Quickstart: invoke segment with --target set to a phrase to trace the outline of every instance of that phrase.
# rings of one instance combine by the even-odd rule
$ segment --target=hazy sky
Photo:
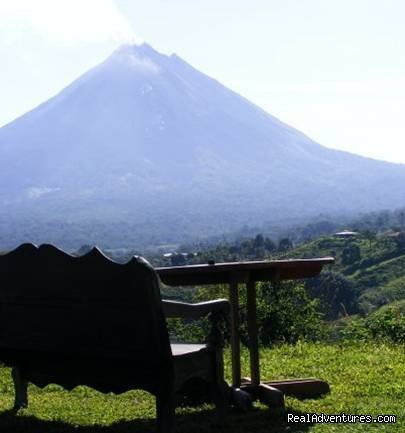
[[[403,51],[405,44],[405,0],[397,0],[114,0],[0,0],[0,126],[5,124],[52,96],[82,73],[105,58],[122,42],[145,40],[159,51],[169,54],[175,52],[194,66],[246,97],[285,122],[299,129],[323,145],[394,162],[405,162],[405,58]]]

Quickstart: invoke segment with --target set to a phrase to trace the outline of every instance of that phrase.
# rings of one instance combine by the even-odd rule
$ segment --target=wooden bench
[[[30,381],[41,388],[53,382],[69,390],[79,385],[86,385],[102,392],[120,393],[134,389],[142,389],[156,395],[156,403],[158,431],[169,432],[172,427],[176,400],[193,391],[200,380],[206,383],[217,409],[218,416],[222,417],[229,398],[229,389],[223,377],[222,345],[218,323],[229,311],[228,301],[220,300],[197,304],[187,304],[161,300],[159,279],[153,268],[143,258],[135,257],[125,264],[119,264],[106,258],[96,247],[84,256],[74,257],[50,245],[35,246],[31,244],[25,244],[0,257],[0,362],[11,367],[15,388],[15,409],[27,406],[27,385]],[[196,318],[209,314],[212,328],[206,344],[200,345],[170,344],[165,317],[183,317]]]

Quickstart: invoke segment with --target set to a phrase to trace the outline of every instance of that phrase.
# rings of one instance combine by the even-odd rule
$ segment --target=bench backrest
[[[159,282],[156,272],[144,259],[135,257],[125,264],[119,264],[110,260],[95,248],[84,256],[74,257],[50,245],[35,246],[31,244],[24,244],[15,250],[0,257],[0,360],[7,363],[20,362],[28,367],[30,363],[28,356],[39,356],[42,360],[50,356],[54,359],[73,359],[92,360],[93,364],[133,366],[134,375],[159,379],[172,375],[172,360],[168,336],[160,298]],[[21,357],[25,352],[26,358]]]

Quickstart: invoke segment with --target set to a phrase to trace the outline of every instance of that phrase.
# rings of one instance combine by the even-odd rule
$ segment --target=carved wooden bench
[[[229,398],[229,389],[223,378],[222,346],[217,324],[229,311],[228,301],[220,300],[197,304],[186,304],[170,301],[161,301],[159,279],[153,268],[143,258],[135,257],[125,264],[119,264],[107,259],[96,247],[83,257],[74,257],[50,245],[37,246],[25,244],[0,257],[0,362],[11,367],[15,388],[15,409],[27,405],[27,385],[29,381],[40,387],[55,383],[69,390],[79,385],[86,385],[102,392],[120,393],[133,389],[143,389],[156,395],[156,404],[158,431],[169,432],[172,428],[176,398],[188,392],[190,383],[196,379],[205,381],[208,385],[219,416],[222,417]],[[170,345],[165,317],[184,317],[195,318],[209,314],[213,326],[206,345]]]

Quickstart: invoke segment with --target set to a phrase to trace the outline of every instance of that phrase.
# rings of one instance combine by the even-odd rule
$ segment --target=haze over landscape
[[[289,224],[304,221],[321,213],[343,214],[397,207],[405,201],[405,166],[383,162],[325,148],[188,64],[177,55],[163,55],[144,42],[140,45],[122,45],[106,60],[80,77],[54,97],[0,129],[0,236],[3,244],[10,246],[10,232],[13,243],[29,239],[38,242],[52,241],[63,245],[66,241],[54,227],[65,227],[69,232],[69,246],[79,246],[85,238],[92,243],[105,244],[108,226],[120,227],[114,237],[115,244],[162,244],[238,230],[242,225],[259,225],[267,223]],[[27,224],[31,229],[27,237]],[[86,228],[90,223],[93,232]]]
[[[242,2],[226,0],[219,5],[212,0],[199,4],[176,0],[167,4],[161,1],[91,0],[36,1],[17,0],[0,3],[0,55],[3,65],[0,83],[0,244],[7,248],[28,240],[40,243],[47,241],[74,248],[86,243],[113,246],[151,246],[171,244],[234,232],[244,227],[271,230],[330,217],[337,220],[373,210],[402,208],[404,201],[404,166],[377,161],[405,162],[402,143],[405,137],[401,115],[405,102],[405,64],[399,50],[405,37],[401,20],[403,3],[393,0],[386,7],[373,0],[325,4],[320,0],[273,2],[252,1],[248,9]]]

